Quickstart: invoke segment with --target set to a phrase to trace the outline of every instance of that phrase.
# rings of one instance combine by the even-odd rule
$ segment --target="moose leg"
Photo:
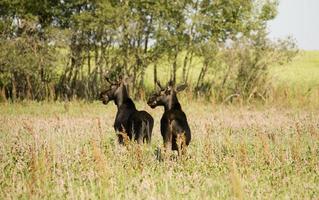
[[[175,138],[175,142],[179,157],[181,155],[185,155],[186,153],[186,137],[184,133],[183,132],[179,134],[177,134],[177,136]]]
[[[125,131],[125,129],[123,125],[117,122],[114,123],[114,128],[116,132],[116,136],[117,134],[119,144],[124,144],[124,134],[126,134]]]
[[[124,144],[123,135],[120,133],[118,133],[117,136],[118,136],[118,140],[119,144]]]
[[[136,130],[135,140],[136,140],[138,144],[142,144],[143,142],[143,130],[139,129],[140,130]]]
[[[145,142],[149,144],[150,144],[151,137],[150,139],[150,137],[149,122],[145,122],[145,126],[143,128],[143,142]]]
[[[150,143],[151,143],[152,133],[153,128],[154,124],[154,121],[152,120],[148,123],[147,124],[147,138],[148,138],[147,142]]]
[[[146,131],[146,135],[144,136],[144,140],[147,144],[151,144],[151,134],[149,128],[147,128]]]
[[[163,140],[164,138],[164,144],[165,150],[171,150],[172,148],[172,134],[169,132],[167,132],[164,137]]]
[[[177,150],[178,152],[179,155],[179,150],[180,150],[177,143],[177,136],[174,134],[172,137],[172,150]]]
[[[134,137],[134,139],[138,144],[142,144],[143,142],[144,130],[144,128],[145,130],[143,121],[139,120],[135,120],[134,119],[133,124],[134,129],[132,129],[132,133]]]
[[[146,136],[143,137],[143,142],[145,142],[149,144],[150,142],[149,138]]]

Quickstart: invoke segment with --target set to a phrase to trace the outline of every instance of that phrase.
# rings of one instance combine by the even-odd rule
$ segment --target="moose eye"
[[[165,89],[165,94],[168,95],[169,95],[171,91],[172,90],[168,89],[166,91]]]

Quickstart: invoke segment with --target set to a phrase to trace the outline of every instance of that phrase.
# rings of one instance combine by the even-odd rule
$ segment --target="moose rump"
[[[131,114],[128,120],[128,128],[127,133],[129,137],[131,140],[133,139],[139,143],[145,142],[149,143],[151,140],[151,138],[154,121],[150,114],[145,111],[136,111]]]
[[[163,138],[165,147],[169,149],[169,145],[173,145],[171,147],[172,150],[179,150],[183,148],[184,142],[188,146],[191,140],[191,132],[187,122],[186,116],[184,112],[179,110],[168,110],[168,111],[164,113],[161,119],[161,134]]]

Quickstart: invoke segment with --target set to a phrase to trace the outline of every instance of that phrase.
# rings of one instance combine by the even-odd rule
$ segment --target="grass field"
[[[305,89],[314,88],[319,89],[319,51],[301,51],[293,60],[293,61],[287,64],[280,66],[275,66],[270,69],[270,74],[273,78],[273,82],[277,85],[286,86],[294,88],[301,88]]]
[[[273,82],[275,86],[302,89],[306,90],[310,88],[319,88],[319,51],[300,51],[294,59],[293,57],[293,61],[283,65],[275,66],[270,67],[270,71],[269,75]],[[190,75],[189,80],[192,84],[196,82],[200,72],[202,65],[200,59],[194,58],[192,66],[190,70]],[[158,65],[158,70],[159,78],[163,81],[169,81],[164,78],[169,78],[170,72],[170,68],[171,64],[164,61]],[[148,86],[153,84],[153,66],[149,66],[146,71],[146,85]],[[177,72],[177,76],[178,80],[181,80],[182,69],[178,68]],[[178,60],[179,66],[182,66],[184,55],[181,55]]]
[[[201,103],[188,103],[183,100],[182,105],[187,115],[192,131],[193,139],[188,149],[187,156],[179,158],[173,155],[160,162],[156,159],[155,150],[163,144],[159,131],[159,120],[162,113],[161,109],[152,110],[143,103],[138,103],[138,108],[148,110],[156,120],[151,146],[130,144],[126,148],[117,144],[112,126],[116,110],[114,105],[103,106],[99,103],[88,104],[79,102],[75,103],[36,103],[4,104],[0,105],[0,171],[0,199],[196,199],[317,199],[319,195],[319,110],[288,109],[268,107],[255,108],[251,107],[214,106]]]
[[[156,150],[162,147],[162,140],[159,130],[159,120],[163,112],[160,108],[152,110],[143,102],[138,102],[137,107],[149,111],[155,119],[155,126],[151,145],[139,145],[132,143],[125,147],[117,144],[115,133],[112,126],[116,110],[115,106],[110,104],[104,107],[100,102],[90,103],[77,102],[59,103],[42,103],[22,102],[15,104],[0,104],[0,189],[0,199],[317,199],[319,195],[319,112],[318,108],[319,84],[319,51],[301,52],[290,64],[271,67],[270,74],[276,87],[283,88],[278,94],[274,90],[273,100],[258,106],[237,104],[225,106],[203,101],[189,102],[187,94],[180,94],[182,105],[188,117],[193,137],[186,156],[178,157],[173,153],[162,161],[156,160]],[[152,68],[148,68],[147,77],[148,86],[152,84]],[[196,79],[199,64],[195,66],[191,79]],[[169,70],[160,67],[159,74],[169,74]],[[295,98],[299,105],[293,104]],[[311,90],[311,94],[306,93]]]

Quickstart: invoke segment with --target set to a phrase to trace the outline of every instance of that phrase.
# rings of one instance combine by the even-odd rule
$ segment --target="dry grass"
[[[117,144],[117,138],[112,127],[115,109],[113,105],[104,106],[98,103],[91,104],[79,103],[59,104],[41,103],[29,103],[10,105],[0,105],[0,171],[0,199],[158,199],[316,199],[319,195],[319,110],[299,110],[276,108],[225,107],[183,102],[182,104],[190,123],[193,138],[184,159],[173,159],[169,156],[161,162],[157,160],[155,150],[162,146],[162,139],[159,132],[159,120],[162,113],[161,109],[151,110],[143,104],[137,106],[151,112],[155,119],[155,126],[151,145],[138,145],[131,142],[124,147]]]

